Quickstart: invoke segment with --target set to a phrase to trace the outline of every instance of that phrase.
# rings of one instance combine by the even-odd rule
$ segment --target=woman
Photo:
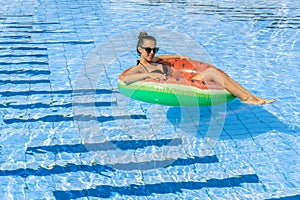
[[[130,69],[123,78],[123,81],[128,84],[144,79],[149,78],[157,80],[166,80],[167,76],[171,75],[173,73],[177,73],[168,66],[164,64],[164,60],[173,58],[178,59],[185,59],[189,60],[194,63],[197,62],[200,64],[203,64],[201,62],[190,60],[190,58],[184,56],[170,55],[165,55],[155,56],[155,53],[159,50],[156,47],[156,39],[145,32],[140,32],[139,39],[137,45],[137,51],[140,56],[138,64]],[[192,79],[196,80],[207,81],[212,81],[217,83],[223,86],[227,90],[235,96],[239,98],[243,102],[249,104],[259,104],[272,103],[276,100],[269,100],[255,96],[248,91],[238,83],[232,79],[225,73],[213,66],[209,65],[204,71],[197,70],[198,73],[193,75]]]

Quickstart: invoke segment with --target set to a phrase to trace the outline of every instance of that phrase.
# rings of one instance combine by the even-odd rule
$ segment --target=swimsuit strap
[[[167,65],[163,64],[162,65],[162,71],[160,70],[155,70],[151,72],[166,74],[164,75],[169,75],[173,72],[172,71]],[[139,64],[141,64],[141,65],[145,70],[148,74],[149,72],[149,71],[145,66],[145,65],[140,62]]]
[[[149,72],[149,71],[140,61],[139,64],[141,64],[141,65],[145,70],[148,74]]]

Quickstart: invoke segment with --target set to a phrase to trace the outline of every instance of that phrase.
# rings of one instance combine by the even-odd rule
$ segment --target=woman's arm
[[[132,67],[123,77],[123,81],[125,84],[129,84],[143,79],[148,78],[147,75],[148,77],[147,73],[142,72],[139,67],[140,66],[134,66],[136,67]]]
[[[138,73],[134,74],[126,74],[123,78],[123,82],[126,84],[134,83],[134,82],[148,78],[149,78],[149,73]]]
[[[126,84],[134,83],[134,82],[148,78],[150,78],[156,80],[164,80],[166,79],[165,75],[160,73],[156,73],[150,72],[151,73],[146,72],[142,72],[137,66],[130,69],[123,78],[123,82]]]

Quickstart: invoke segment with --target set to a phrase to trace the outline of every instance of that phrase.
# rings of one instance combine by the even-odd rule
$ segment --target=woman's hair
[[[147,32],[140,32],[139,37],[138,35],[138,40],[136,49],[138,54],[140,55],[140,53],[138,49],[138,47],[143,47],[144,40],[151,40],[155,42],[156,44],[156,39],[153,37],[148,35]]]

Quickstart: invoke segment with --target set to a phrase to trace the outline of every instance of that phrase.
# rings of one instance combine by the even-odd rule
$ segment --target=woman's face
[[[151,62],[154,57],[156,52],[155,51],[154,49],[156,48],[156,42],[152,40],[144,40],[143,45],[142,47],[139,47],[139,52],[141,53],[141,57],[148,61],[149,62]],[[149,48],[151,49],[149,52]]]

